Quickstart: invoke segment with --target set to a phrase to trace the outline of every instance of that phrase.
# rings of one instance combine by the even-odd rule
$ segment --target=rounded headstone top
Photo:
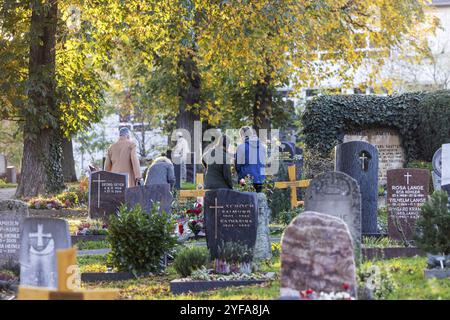
[[[25,202],[19,200],[15,200],[9,199],[7,200],[0,200],[0,211],[16,211],[28,214],[28,204]]]
[[[442,148],[439,148],[434,154],[433,156],[432,163],[433,170],[436,175],[440,177],[441,176],[442,162],[441,164],[442,154]]]

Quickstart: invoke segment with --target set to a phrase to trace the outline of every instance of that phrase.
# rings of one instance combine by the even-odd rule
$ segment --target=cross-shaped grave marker
[[[101,188],[101,184],[102,182],[106,182],[106,180],[101,180],[100,173],[97,180],[94,180],[92,181],[98,183],[98,208],[100,208],[100,200]]]
[[[119,290],[113,289],[81,290],[73,287],[77,287],[76,282],[77,282],[78,268],[76,264],[76,254],[77,250],[74,248],[63,250],[57,250],[58,289],[52,289],[44,288],[19,286],[18,291],[17,300],[113,300],[119,298]]]
[[[292,165],[288,167],[288,173],[289,181],[285,181],[275,182],[275,183],[274,187],[278,189],[283,189],[290,188],[291,190],[291,208],[295,208],[296,207],[301,203],[297,199],[297,188],[306,188],[309,186],[310,180],[302,180],[296,181],[296,169],[295,165]]]
[[[219,238],[218,237],[217,231],[218,229],[218,210],[216,209],[221,209],[225,208],[222,206],[218,206],[217,200],[217,196],[215,199],[215,204],[216,205],[208,207],[211,209],[215,209],[215,239]]]
[[[204,197],[207,190],[204,189],[204,175],[201,173],[197,173],[196,176],[196,189],[194,190],[180,190],[180,198],[193,198]]]

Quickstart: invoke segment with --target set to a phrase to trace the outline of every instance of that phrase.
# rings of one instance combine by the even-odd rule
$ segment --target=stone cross
[[[225,208],[222,206],[218,206],[217,200],[217,196],[215,199],[215,204],[216,205],[208,207],[211,209],[215,209],[215,239],[217,239],[218,221],[218,213],[217,209],[221,209]]]
[[[413,176],[408,172],[403,176],[407,179],[407,185],[409,185],[409,178]]]
[[[180,198],[193,198],[204,197],[207,190],[204,189],[204,175],[201,173],[197,173],[196,176],[196,189],[194,190],[180,190]]]
[[[50,233],[44,234],[43,231],[43,225],[39,223],[37,227],[38,229],[37,233],[31,233],[29,234],[29,238],[37,238],[37,245],[38,247],[42,247],[43,245],[43,238],[52,238],[52,234]]]
[[[97,180],[94,180],[92,181],[98,183],[98,206],[96,207],[100,208],[100,198],[101,184],[102,182],[106,182],[106,180],[101,180],[100,173]]]
[[[288,173],[289,181],[285,181],[275,182],[274,188],[283,189],[290,188],[291,190],[291,208],[293,208],[297,207],[300,203],[297,199],[297,188],[306,188],[309,186],[310,180],[300,180],[296,181],[296,169],[295,165],[292,165],[288,167]]]
[[[119,290],[114,289],[96,290],[82,290],[76,289],[76,281],[78,272],[78,268],[76,264],[76,249],[74,248],[63,250],[57,250],[58,289],[39,288],[37,287],[19,286],[18,291],[17,300],[113,300],[119,298]]]

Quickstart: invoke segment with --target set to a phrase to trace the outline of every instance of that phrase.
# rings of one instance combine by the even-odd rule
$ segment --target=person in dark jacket
[[[203,165],[206,169],[204,186],[207,190],[224,188],[229,189],[233,188],[231,169],[231,165],[233,161],[232,155],[228,153],[230,143],[230,139],[227,135],[222,135],[216,144],[203,155],[202,160]]]
[[[147,171],[147,177],[146,175],[145,185],[158,184],[170,184],[171,188],[173,188],[175,183],[175,178],[174,167],[172,163],[166,156],[161,156],[156,158],[150,166]]]
[[[236,169],[240,183],[248,176],[251,178],[256,192],[261,192],[263,184],[266,178],[265,174],[266,152],[266,147],[261,142],[251,127],[246,126],[240,129],[240,135],[244,142],[237,147],[235,158],[235,163]]]

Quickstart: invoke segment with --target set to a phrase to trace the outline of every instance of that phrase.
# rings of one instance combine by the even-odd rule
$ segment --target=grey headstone
[[[443,144],[442,146],[441,167],[441,174],[442,172],[441,181],[441,186],[450,184],[450,144]]]
[[[91,172],[89,182],[89,214],[92,219],[101,219],[108,221],[109,215],[116,213],[121,204],[125,202],[125,191],[128,185],[128,178],[126,174],[120,174],[104,171],[97,171],[95,172]]]
[[[68,224],[66,220],[50,218],[25,218],[21,236],[20,265],[21,263],[20,278],[20,286],[27,286],[53,288],[57,288],[57,274],[56,251],[62,249],[66,249],[71,247],[71,239]]]
[[[174,163],[173,165],[174,165],[175,183],[174,187],[177,189],[181,189],[181,165],[179,164]]]
[[[264,193],[257,193],[258,203],[258,222],[256,242],[255,246],[254,255],[254,259],[259,260],[266,260],[272,258],[270,235],[269,222],[271,214],[271,211],[268,205],[267,198]]]
[[[378,152],[374,145],[362,141],[351,141],[336,146],[335,163],[335,170],[347,174],[357,181],[360,189],[362,202],[362,235],[373,235],[379,233],[377,225],[378,184]]]
[[[204,202],[204,210],[207,244],[212,258],[217,258],[218,248],[221,243],[233,242],[237,242],[254,250],[257,235],[258,219],[258,202],[256,193],[244,192],[240,192],[227,189],[217,189],[206,192]]]
[[[361,195],[359,187],[355,179],[342,172],[326,172],[313,179],[307,189],[305,199],[305,211],[312,211],[330,215],[340,218],[345,222],[352,236],[354,248],[359,251],[361,246]]]
[[[133,207],[137,204],[140,204],[144,211],[149,213],[152,209],[154,203],[159,201],[160,205],[160,209],[166,212],[166,213],[170,213],[173,197],[170,188],[170,184],[153,184],[155,185],[138,186],[126,189],[125,196],[125,202],[129,207]]]
[[[6,159],[5,155],[1,154],[0,155],[0,177],[2,177],[6,175],[7,162]]]
[[[348,293],[356,298],[357,291],[356,268],[352,240],[347,226],[341,219],[325,214],[309,211],[305,211],[296,217],[284,231],[281,243],[281,263],[280,296],[285,297],[299,298],[301,291],[311,289],[318,293],[323,292],[327,293],[344,291],[342,287],[344,283],[349,286]]]
[[[16,200],[4,200],[0,202],[0,267],[6,263],[19,264],[20,246],[21,245],[20,238],[20,234],[23,227],[23,220],[29,216],[28,205],[24,202]]]

